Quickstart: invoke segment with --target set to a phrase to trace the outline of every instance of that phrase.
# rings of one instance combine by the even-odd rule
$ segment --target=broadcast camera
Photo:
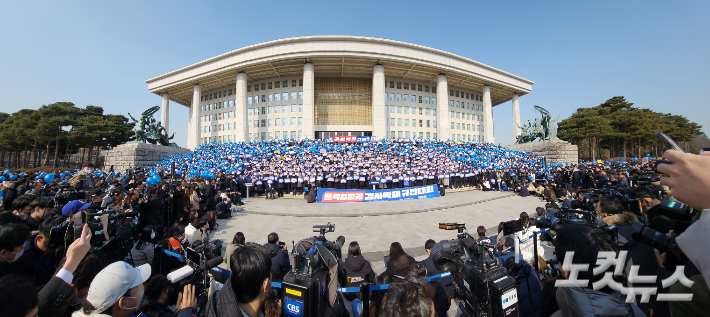
[[[609,226],[602,222],[597,222],[595,214],[586,210],[564,209],[551,211],[536,220],[536,226],[540,229],[547,229],[556,230],[563,226],[571,224],[584,224],[596,227],[604,230],[615,244],[618,244],[618,229],[614,226]],[[554,238],[554,233],[550,235]]]
[[[195,293],[198,299],[197,308],[199,313],[208,301],[208,292],[210,284],[210,277],[220,283],[225,284],[230,275],[230,273],[216,267],[224,262],[223,257],[219,256],[209,258],[210,255],[205,248],[199,247],[194,249],[186,248],[186,265],[181,268],[174,271],[167,275],[167,279],[174,285],[173,290],[182,290],[186,284],[195,286]]]
[[[454,279],[454,288],[459,296],[461,316],[500,316],[513,317],[518,316],[516,281],[500,263],[488,247],[481,245],[465,231],[465,224],[457,223],[440,223],[438,228],[446,230],[458,229],[457,239],[449,240],[444,240],[434,245],[431,251],[434,264],[438,270],[451,272]]]
[[[325,233],[335,232],[335,225],[329,223],[325,225],[314,225],[313,232],[319,232],[319,236],[315,236],[301,241],[292,248],[292,270],[285,275],[282,282],[282,290],[284,313],[289,316],[307,317],[326,316],[328,309],[333,306],[338,278],[337,270],[341,257],[341,251],[344,238],[339,238],[337,242],[329,241],[325,238]]]
[[[58,205],[62,205],[66,204],[70,201],[77,200],[84,200],[86,197],[86,193],[82,190],[78,190],[67,183],[60,183],[58,190],[54,195],[54,199]],[[50,195],[51,195],[51,192],[46,192]]]

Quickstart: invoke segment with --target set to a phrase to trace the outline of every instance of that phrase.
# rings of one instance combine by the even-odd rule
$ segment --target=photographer
[[[92,235],[87,225],[85,225],[82,231],[81,237],[73,242],[69,247],[65,258],[61,261],[58,269],[56,273],[38,294],[39,300],[39,317],[67,317],[80,308],[87,295],[90,284],[94,278],[106,265],[105,261],[100,253],[95,250],[91,250],[90,241]]]
[[[8,265],[18,260],[24,252],[24,243],[30,235],[30,230],[25,224],[19,223],[8,223],[10,224],[0,225],[0,278],[7,274]]]
[[[232,275],[224,285],[222,289],[216,292],[211,296],[206,308],[204,316],[209,317],[258,317],[262,315],[263,305],[272,290],[271,285],[272,280],[271,275],[271,258],[264,247],[254,243],[247,243],[245,246],[235,249],[231,257],[230,266]]]
[[[275,281],[279,283],[292,267],[290,261],[286,243],[280,243],[278,233],[273,232],[268,235],[268,243],[263,246],[268,253],[271,259],[271,270],[274,282]]]
[[[632,314],[637,317],[646,316],[636,305],[626,304],[624,295],[607,287],[597,290],[592,290],[592,284],[601,280],[604,276],[604,272],[594,275],[593,270],[600,251],[608,251],[619,252],[608,234],[603,230],[584,224],[568,224],[556,229],[557,235],[555,241],[555,252],[560,264],[560,277],[557,281],[556,301],[559,306],[560,310],[551,316],[628,316]],[[570,270],[565,265],[569,263],[576,264],[588,264],[587,269],[578,269],[575,281],[586,280],[586,284],[582,286],[560,286],[561,281],[570,279]],[[573,258],[567,258],[568,252],[573,252]]]
[[[639,187],[629,190],[628,196],[633,199],[640,199],[642,202],[643,213],[649,217],[648,221],[653,229],[661,233],[666,234],[674,228],[673,220],[665,216],[656,216],[662,203],[651,190],[645,187]]]
[[[89,197],[86,202],[92,204],[87,208],[90,209],[92,213],[96,213],[102,210],[102,203],[106,194],[102,188],[98,187],[91,189],[91,191]]]
[[[63,223],[66,218],[59,216],[53,216],[41,223],[39,227],[39,232],[34,234],[25,242],[22,256],[10,265],[9,272],[26,277],[38,287],[44,286],[50,280],[64,255],[56,253],[56,249],[49,249],[49,238],[52,227]]]
[[[94,166],[91,162],[82,164],[82,168],[75,176],[71,178],[70,183],[72,187],[76,187],[80,185],[84,188],[93,188],[92,176],[94,171]]]
[[[26,220],[26,224],[29,226],[32,231],[38,230],[40,223],[47,219],[52,215],[52,211],[55,206],[54,200],[48,197],[39,197],[33,201],[30,205],[30,213]]]

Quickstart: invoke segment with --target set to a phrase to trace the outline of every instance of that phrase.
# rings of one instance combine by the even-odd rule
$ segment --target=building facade
[[[164,126],[169,130],[168,114],[171,101],[189,108],[188,131],[188,148],[193,149],[204,143],[280,139],[326,139],[335,135],[374,136],[379,139],[431,139],[484,142],[494,142],[492,107],[512,100],[514,134],[519,135],[519,97],[531,91],[533,82],[466,58],[450,53],[418,45],[384,39],[350,36],[312,36],[277,40],[241,48],[148,80],[148,89],[163,98],[161,117]]]

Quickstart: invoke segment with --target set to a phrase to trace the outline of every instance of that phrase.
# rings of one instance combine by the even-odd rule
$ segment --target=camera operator
[[[118,261],[109,265],[98,273],[90,285],[87,297],[82,306],[81,310],[76,311],[72,316],[75,317],[104,316],[121,317],[127,317],[136,312],[143,299],[144,293],[144,288],[143,283],[150,277],[151,269],[149,263],[136,268],[122,261]]]
[[[516,278],[517,284],[518,303],[519,311],[518,317],[540,316],[542,289],[542,285],[539,277],[537,273],[530,264],[521,257],[519,260],[519,264],[515,265],[515,255],[514,250],[508,250],[499,257],[500,264],[507,269],[510,274]],[[502,247],[507,248],[514,244],[513,238],[508,237],[504,237],[502,243]]]
[[[7,270],[9,264],[16,262],[21,257],[24,252],[24,243],[30,235],[30,230],[24,223],[8,223],[10,224],[0,225],[0,278],[8,274]]]
[[[34,234],[25,242],[23,255],[9,266],[9,272],[26,277],[38,287],[44,286],[50,280],[57,268],[60,261],[64,255],[56,253],[56,249],[49,249],[49,238],[52,227],[63,223],[66,219],[61,216],[53,216],[41,223],[39,227],[39,232]]]
[[[39,293],[39,316],[42,317],[54,316],[59,317],[67,317],[80,308],[87,295],[90,284],[94,278],[107,264],[99,252],[91,249],[90,242],[92,235],[87,225],[85,225],[82,231],[81,237],[73,242],[67,250],[66,256],[61,262],[55,274]]]
[[[195,285],[185,285],[182,293],[177,294],[177,302],[175,306],[175,311],[169,308],[169,301],[174,301],[171,295],[177,292],[164,274],[159,274],[150,278],[145,284],[145,295],[141,307],[141,312],[147,316],[152,317],[190,317],[195,316],[197,304],[197,299],[195,296]]]
[[[255,243],[248,243],[242,247],[235,249],[231,257],[230,266],[232,274],[222,288],[211,296],[207,305],[204,316],[209,317],[257,317],[262,316],[263,305],[272,290],[271,285],[272,280],[271,275],[271,257],[265,248]]]
[[[555,282],[559,284],[563,280],[567,280],[571,277],[569,269],[565,266],[566,262],[577,264],[590,264],[586,270],[581,269],[577,271],[576,281],[586,280],[586,286],[573,286],[557,287],[556,300],[560,310],[551,316],[628,316],[632,314],[637,317],[646,316],[635,304],[625,304],[625,295],[606,287],[599,290],[592,290],[592,284],[603,279],[604,273],[594,275],[593,270],[600,251],[608,251],[619,252],[607,232],[601,229],[584,224],[568,224],[556,229],[555,252],[560,264],[560,278]],[[573,259],[567,259],[568,251],[574,251]]]
[[[649,222],[651,227],[655,230],[661,233],[666,234],[674,228],[673,220],[665,216],[655,216],[662,203],[651,190],[645,187],[639,187],[629,190],[628,196],[633,199],[638,199],[642,200],[642,204],[643,212],[650,217]]]
[[[91,213],[96,213],[102,210],[102,203],[106,194],[106,193],[102,188],[98,187],[91,189],[91,191],[89,197],[86,202],[92,204],[87,208],[91,210]]]
[[[279,241],[279,237],[277,233],[273,232],[268,235],[268,243],[263,246],[268,253],[271,259],[271,269],[273,280],[279,283],[283,278],[292,268],[289,257],[286,244]]]
[[[40,223],[50,217],[55,206],[54,200],[48,197],[39,197],[33,201],[30,205],[30,214],[26,219],[26,223],[32,231],[38,230]]]
[[[144,225],[152,224],[156,227],[164,228],[165,226],[164,220],[165,206],[162,200],[156,196],[157,190],[156,186],[152,186],[147,189],[147,196],[144,197],[143,202],[145,204],[143,207],[143,214],[141,214],[141,219]]]
[[[436,243],[434,239],[430,239],[425,242],[425,250],[428,256],[426,259],[421,262],[425,267],[427,271],[427,277],[438,275],[444,273],[444,272],[436,268],[433,261],[431,250]],[[438,281],[444,288],[445,291],[448,298],[451,299],[455,298],[454,283],[453,276],[448,276],[440,279]],[[484,229],[484,236],[485,234],[485,227]],[[488,239],[487,236],[483,238]],[[480,231],[478,231],[478,232],[480,236]]]

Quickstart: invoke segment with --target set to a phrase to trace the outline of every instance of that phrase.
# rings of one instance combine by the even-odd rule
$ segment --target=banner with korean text
[[[440,197],[437,185],[427,185],[427,186],[404,188],[377,190],[356,190],[340,189],[318,188],[317,203],[333,203],[356,202],[391,201],[429,198]]]

